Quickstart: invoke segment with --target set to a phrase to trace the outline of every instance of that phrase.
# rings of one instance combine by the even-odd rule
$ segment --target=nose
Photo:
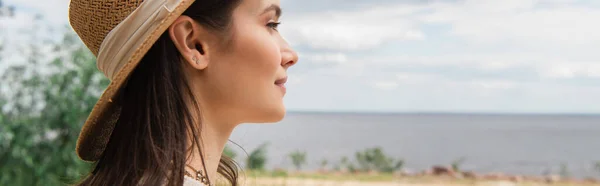
[[[297,63],[298,59],[298,55],[296,51],[294,51],[284,39],[282,39],[281,52],[281,65],[286,69],[292,66]]]

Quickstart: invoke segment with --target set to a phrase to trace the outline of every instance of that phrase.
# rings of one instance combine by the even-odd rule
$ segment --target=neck
[[[199,142],[202,149],[201,150],[204,156],[204,164],[197,148],[193,151],[191,151],[191,156],[186,163],[198,171],[202,171],[208,178],[212,184],[215,184],[217,177],[217,171],[223,150],[235,126],[228,123],[215,120],[210,117],[204,116],[201,123],[196,126],[200,126],[200,137]],[[191,173],[194,174],[193,170],[186,166],[186,170]],[[207,168],[205,173],[204,166]]]

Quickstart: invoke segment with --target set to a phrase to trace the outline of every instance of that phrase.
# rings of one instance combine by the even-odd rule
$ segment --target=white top
[[[206,186],[206,185],[197,180],[194,179],[188,176],[184,176],[184,181],[183,186]]]

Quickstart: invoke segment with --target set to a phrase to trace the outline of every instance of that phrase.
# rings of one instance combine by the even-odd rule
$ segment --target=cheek
[[[280,65],[280,54],[278,48],[276,44],[270,35],[266,34],[256,33],[246,33],[239,41],[236,48],[238,52],[236,52],[238,60],[254,72],[259,73],[263,76],[268,74],[263,73],[271,71],[273,73],[277,70]],[[269,74],[274,76],[276,74]]]
[[[278,93],[274,86],[274,82],[278,77],[278,71],[280,67],[281,55],[277,44],[266,28],[262,29],[255,27],[251,28],[238,28],[245,31],[236,33],[230,50],[225,54],[226,58],[216,63],[221,63],[219,75],[227,87],[223,87],[228,93],[230,98],[233,98],[232,102],[236,105],[241,104],[245,107],[250,107],[255,108],[260,105],[265,105],[265,103],[274,102]]]
[[[265,30],[260,30],[256,28],[251,29],[249,28],[247,32],[239,32],[234,49],[235,58],[234,60],[240,70],[240,73],[244,75],[243,81],[248,81],[245,83],[256,85],[259,83],[265,83],[271,85],[273,84],[277,77],[277,72],[280,66],[281,55],[278,47],[271,35]]]

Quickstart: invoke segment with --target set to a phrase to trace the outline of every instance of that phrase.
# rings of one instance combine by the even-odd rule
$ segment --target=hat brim
[[[149,36],[144,39],[143,44],[138,47],[128,61],[116,75],[97,101],[90,114],[83,125],[76,144],[76,153],[78,157],[85,161],[92,162],[96,161],[100,159],[109,141],[121,111],[119,98],[121,88],[126,84],[128,77],[157,40],[169,27],[195,0],[186,0],[181,3],[161,21],[159,25]]]

